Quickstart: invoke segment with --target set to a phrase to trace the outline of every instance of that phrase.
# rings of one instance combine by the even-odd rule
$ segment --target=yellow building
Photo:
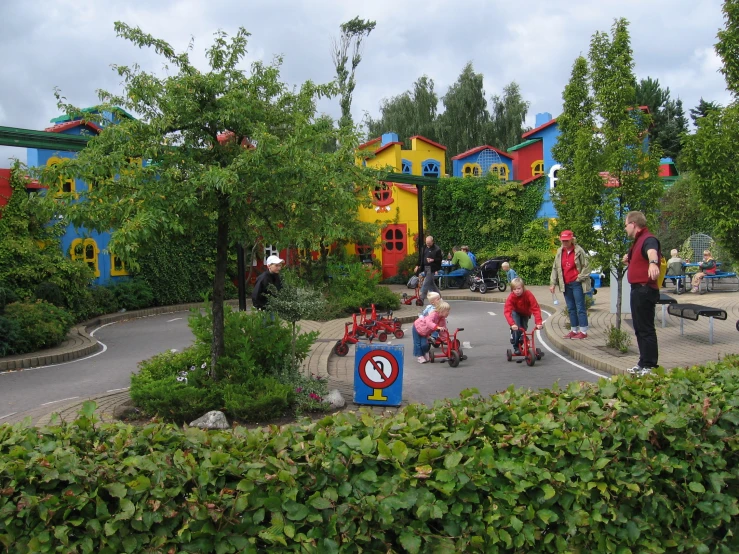
[[[373,192],[372,209],[361,208],[359,215],[361,221],[382,223],[380,246],[374,248],[357,245],[355,253],[365,260],[372,250],[372,257],[381,261],[383,279],[396,275],[399,262],[408,255],[417,252],[418,218],[418,199],[416,186],[392,182],[378,182]],[[421,136],[411,137],[411,150],[403,149],[396,133],[388,133],[359,146],[360,152],[364,155],[371,153],[375,156],[365,161],[358,157],[358,163],[364,163],[368,167],[384,170],[391,168],[393,172],[437,178],[445,175],[445,147]]]

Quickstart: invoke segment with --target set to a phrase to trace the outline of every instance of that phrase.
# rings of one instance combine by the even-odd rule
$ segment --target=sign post
[[[404,346],[381,346],[370,344],[357,343],[355,355],[354,388],[354,401],[357,404],[398,406],[402,403],[403,360],[404,352]]]

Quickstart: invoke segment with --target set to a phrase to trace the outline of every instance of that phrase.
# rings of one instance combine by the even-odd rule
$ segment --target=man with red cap
[[[575,238],[571,230],[564,230],[560,234],[561,247],[557,250],[550,279],[550,291],[553,295],[556,286],[564,295],[570,320],[571,330],[564,338],[573,339],[587,339],[588,327],[588,321],[584,295],[589,292],[591,283],[590,276],[589,258],[584,249],[576,244]]]

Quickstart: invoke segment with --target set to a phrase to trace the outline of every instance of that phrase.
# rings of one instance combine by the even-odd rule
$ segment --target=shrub
[[[139,430],[130,426],[97,423],[91,416],[95,406],[88,402],[77,422],[51,427],[0,426],[0,544],[11,552],[359,552],[677,552],[730,554],[739,551],[739,357],[719,363],[640,378],[601,379],[598,384],[570,383],[567,388],[534,392],[511,388],[485,399],[465,390],[460,399],[437,402],[434,406],[412,405],[387,418],[367,413],[343,413],[305,425],[209,432],[153,423]]]
[[[16,320],[0,315],[0,358],[14,353],[14,348],[18,341],[20,334],[20,326]]]
[[[0,314],[4,313],[6,305],[10,304],[18,300],[16,296],[13,291],[9,288],[0,286]]]
[[[621,329],[619,329],[612,325],[610,325],[608,329],[608,333],[606,342],[606,346],[612,348],[616,349],[623,353],[626,353],[631,343],[631,334]]]
[[[189,422],[212,410],[224,410],[220,388],[215,386],[205,387],[194,386],[188,382],[178,382],[175,375],[158,380],[150,381],[134,387],[132,381],[131,392],[131,397],[135,405],[140,408],[148,415],[157,415],[169,421],[180,423]]]
[[[51,282],[45,281],[36,286],[34,293],[35,299],[45,301],[58,307],[64,308],[67,306],[63,292],[59,286]]]
[[[6,306],[5,316],[9,319],[14,320],[18,326],[18,336],[11,348],[15,354],[21,354],[55,346],[63,341],[74,323],[74,319],[70,313],[63,309],[43,301],[38,301],[34,303],[18,302]]]
[[[259,377],[246,384],[224,384],[219,386],[223,396],[223,401],[226,412],[233,417],[243,421],[262,422],[282,416],[287,412],[293,403],[295,394],[293,390],[289,385],[283,384],[271,377]]]
[[[118,306],[127,310],[136,310],[151,307],[154,303],[154,296],[150,285],[143,279],[138,277],[131,279],[122,280],[110,287],[115,297]]]
[[[111,288],[103,286],[95,286],[90,289],[91,296],[94,309],[94,315],[109,314],[116,312],[120,309],[115,294]]]
[[[333,279],[329,289],[327,317],[357,312],[360,307],[367,307],[374,303],[379,310],[396,309],[400,306],[399,296],[386,288],[379,285],[379,274],[368,270],[360,264],[345,264],[339,267],[332,268]]]

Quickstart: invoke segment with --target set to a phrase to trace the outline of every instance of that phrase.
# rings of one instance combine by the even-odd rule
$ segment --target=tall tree
[[[138,46],[153,48],[171,68],[166,78],[143,72],[138,67],[114,66],[125,87],[120,97],[101,90],[99,113],[118,113],[118,106],[141,116],[105,126],[78,156],[47,170],[41,178],[53,184],[61,177],[78,177],[93,185],[80,202],[68,196],[60,206],[73,224],[96,230],[112,230],[109,249],[129,263],[140,246],[170,232],[186,234],[215,224],[215,265],[212,300],[213,330],[210,371],[214,380],[219,377],[218,360],[225,350],[223,304],[228,251],[234,244],[251,244],[260,239],[264,244],[291,245],[302,235],[292,221],[326,216],[324,206],[305,201],[306,189],[320,189],[326,197],[348,190],[367,196],[374,180],[354,164],[356,138],[346,128],[342,131],[315,120],[316,98],[336,92],[334,86],[305,83],[297,90],[291,90],[279,80],[279,66],[254,62],[248,72],[239,67],[246,51],[248,33],[242,28],[231,38],[219,31],[206,54],[209,67],[203,72],[193,65],[187,52],[179,54],[167,43],[121,22],[114,24],[117,34]],[[59,100],[61,109],[74,117],[86,116],[80,110]],[[340,139],[337,152],[324,152],[329,138]],[[351,218],[353,206],[342,206],[342,216]]]
[[[675,101],[669,100],[664,110],[664,120],[662,128],[659,134],[658,142],[663,151],[663,155],[671,158],[676,162],[680,157],[684,138],[688,131],[688,123],[684,113],[683,104],[681,98]]]
[[[438,96],[434,90],[434,81],[424,75],[415,82],[411,91],[407,91],[400,95],[382,101],[380,110],[381,114],[379,119],[367,118],[367,126],[370,137],[376,137],[386,132],[394,132],[398,134],[400,140],[408,142],[409,136],[420,135],[435,141],[440,141],[437,122]],[[405,146],[410,147],[409,142]]]
[[[690,116],[693,123],[697,128],[700,119],[707,116],[708,114],[720,111],[721,107],[722,106],[712,101],[706,101],[701,97],[699,104],[694,108],[690,108]]]
[[[455,83],[451,86],[442,99],[445,109],[444,113],[440,117],[440,131],[441,141],[448,149],[449,153],[460,153],[485,142],[486,134],[489,129],[490,116],[487,110],[487,104],[485,92],[483,86],[483,74],[475,73],[472,63],[468,62]]]
[[[723,62],[722,72],[727,82],[727,88],[735,99],[726,108],[710,107],[703,99],[696,110],[691,110],[691,117],[700,113],[704,114],[694,118],[697,129],[695,134],[687,137],[684,153],[688,165],[694,173],[699,198],[702,205],[711,211],[714,224],[714,237],[719,245],[735,259],[739,260],[739,184],[739,161],[736,154],[739,149],[739,67],[736,60],[739,53],[739,0],[725,0],[723,6],[725,28],[719,32],[716,50]]]
[[[641,106],[648,106],[652,119],[649,131],[650,140],[654,141],[663,149],[663,155],[670,157],[674,160],[678,158],[682,148],[682,137],[687,131],[687,124],[681,100],[671,100],[669,87],[663,89],[658,80],[652,80],[650,76],[638,82],[636,88],[636,105]]]
[[[559,154],[563,164],[553,198],[560,217],[560,226],[571,227],[584,247],[596,251],[595,264],[613,268],[616,276],[617,296],[617,328],[621,327],[621,284],[624,274],[624,266],[613,261],[622,258],[629,244],[624,227],[625,215],[632,209],[642,210],[651,223],[655,223],[657,207],[663,186],[658,176],[659,158],[652,145],[644,141],[651,118],[636,107],[636,81],[633,71],[633,59],[627,21],[623,18],[615,20],[610,35],[598,31],[593,35],[588,56],[589,64],[582,59],[576,60],[570,81],[564,92],[564,112],[560,118]],[[603,172],[619,186],[608,186],[599,172]]]
[[[376,22],[356,17],[340,25],[341,35],[338,41],[334,40],[332,47],[332,56],[336,71],[340,94],[341,117],[338,124],[342,127],[352,125],[351,109],[352,97],[356,85],[355,76],[356,69],[361,60],[363,39],[368,36],[376,26]],[[349,57],[351,49],[351,61]],[[347,64],[351,65],[347,69]]]
[[[530,104],[522,98],[519,85],[514,81],[504,87],[502,97],[492,96],[491,123],[491,134],[487,138],[487,142],[504,150],[519,143],[524,130],[524,123]]]

